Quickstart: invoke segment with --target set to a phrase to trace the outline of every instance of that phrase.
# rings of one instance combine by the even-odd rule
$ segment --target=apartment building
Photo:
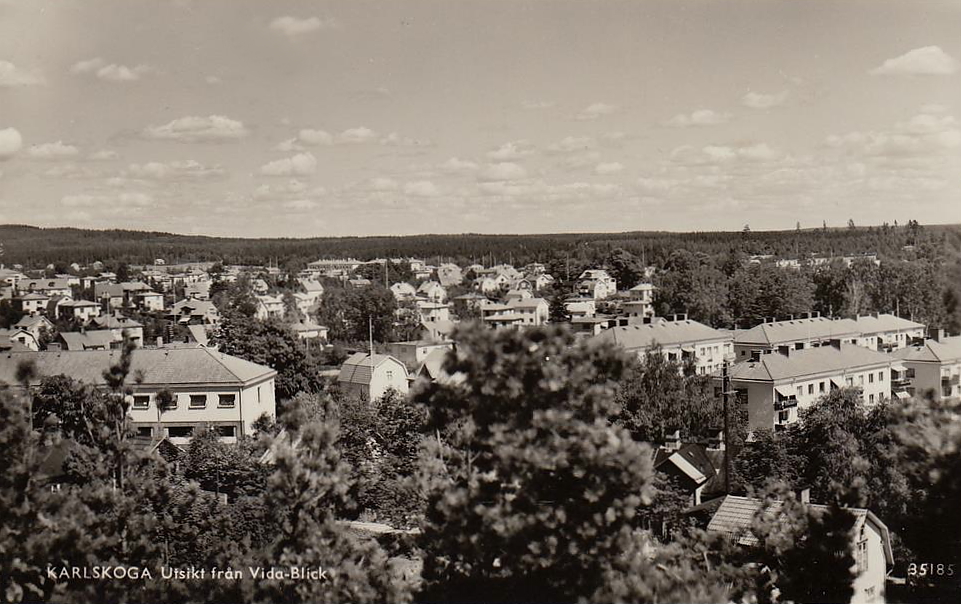
[[[612,343],[642,358],[651,350],[658,346],[668,360],[683,363],[692,359],[699,374],[709,374],[721,368],[724,362],[733,358],[732,335],[728,332],[715,329],[696,321],[687,319],[685,315],[676,315],[670,318],[656,318],[647,323],[626,325],[608,328],[591,338],[596,341]]]
[[[907,347],[913,342],[924,339],[926,330],[925,325],[890,314],[882,314],[876,313],[871,315],[857,316],[854,321],[859,331],[859,344],[875,350],[889,352]]]
[[[895,396],[902,397],[907,395],[899,387],[892,389],[892,377],[897,382],[905,370],[904,366],[891,356],[848,342],[833,340],[828,345],[799,349],[786,345],[773,352],[754,352],[749,359],[735,363],[729,370],[731,388],[736,392],[738,402],[748,407],[748,430],[780,430],[798,420],[798,410],[809,407],[821,397],[836,389],[857,387],[866,405],[872,405]],[[715,381],[721,386],[720,374],[715,372]]]
[[[137,375],[143,379],[128,381],[133,393],[128,400],[130,421],[139,436],[154,438],[166,437],[176,444],[187,443],[199,426],[206,425],[217,430],[225,440],[232,441],[243,435],[253,435],[252,425],[262,415],[275,416],[274,382],[277,374],[273,369],[202,347],[183,348],[139,348],[132,352],[130,375]],[[34,361],[37,372],[30,385],[37,386],[43,377],[65,375],[96,387],[105,387],[103,371],[120,359],[120,350],[80,350],[6,353],[0,356],[0,382],[16,385],[16,369],[22,361]],[[167,410],[157,409],[157,393],[166,390],[173,394],[173,405]]]
[[[831,319],[815,315],[794,319],[778,321],[767,321],[750,329],[734,332],[734,351],[738,361],[748,359],[754,351],[767,352],[776,351],[779,347],[786,346],[799,350],[820,346],[833,340],[840,340],[845,343],[860,344],[861,333],[856,322],[850,319]]]
[[[961,397],[961,336],[946,337],[942,330],[934,330],[930,339],[896,351],[891,355],[898,359],[906,368],[906,388],[910,394],[924,395],[931,392],[936,400]]]

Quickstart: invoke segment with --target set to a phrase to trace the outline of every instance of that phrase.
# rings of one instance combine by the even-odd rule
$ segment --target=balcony
[[[775,410],[779,411],[782,410],[793,408],[798,406],[798,402],[796,398],[788,398],[775,401],[774,406]]]

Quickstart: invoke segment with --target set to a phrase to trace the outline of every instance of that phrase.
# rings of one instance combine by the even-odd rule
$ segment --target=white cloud
[[[345,130],[338,135],[338,142],[347,143],[365,143],[376,139],[378,135],[375,131],[369,128],[361,126],[361,127],[352,128]]]
[[[527,110],[541,110],[551,108],[555,106],[555,103],[550,101],[524,101],[521,106]]]
[[[62,197],[61,204],[70,207],[93,207],[103,209],[114,209],[118,207],[144,207],[149,206],[154,203],[154,198],[147,194],[140,192],[123,192],[115,195],[101,195],[83,194],[67,195]]]
[[[334,19],[330,18],[322,19],[316,16],[312,16],[307,18],[301,18],[290,16],[282,16],[274,19],[270,24],[270,28],[274,31],[290,37],[295,37],[325,29],[329,29],[338,27],[338,22]]]
[[[395,132],[392,132],[380,140],[380,144],[385,146],[408,147],[419,147],[432,145],[431,141],[427,140],[421,140],[408,137],[402,136]]]
[[[100,170],[89,167],[91,166],[82,165],[72,162],[58,164],[53,166],[44,171],[42,175],[47,178],[62,179],[91,179],[103,177],[104,173]]]
[[[414,197],[435,197],[440,195],[441,193],[440,189],[431,181],[422,180],[420,181],[407,182],[404,186],[404,193]]]
[[[320,204],[317,201],[309,199],[295,199],[284,202],[282,206],[289,209],[305,211],[317,208]]]
[[[31,146],[27,151],[27,155],[32,159],[45,160],[53,160],[77,156],[80,150],[75,146],[64,143],[58,140],[57,142],[45,143]]]
[[[117,159],[118,155],[116,151],[110,150],[99,150],[92,153],[87,156],[87,159],[91,161],[107,161]]]
[[[527,177],[527,172],[521,165],[510,162],[503,162],[501,163],[489,164],[481,173],[478,178],[480,181],[503,181],[520,180]]]
[[[294,175],[303,176],[310,175],[316,172],[317,164],[317,160],[313,154],[308,153],[300,153],[289,158],[280,159],[267,163],[260,168],[260,173],[267,176],[290,176]]]
[[[74,64],[69,71],[76,75],[93,75],[102,80],[114,82],[130,82],[139,80],[141,76],[151,71],[151,68],[147,65],[142,64],[131,67],[122,64],[108,63],[100,57],[80,61]]]
[[[568,136],[555,143],[546,148],[547,153],[568,153],[588,150],[593,147],[593,138],[586,136],[577,137],[575,136]]]
[[[397,190],[399,186],[397,182],[391,178],[381,177],[376,177],[369,180],[369,188],[374,191],[385,192]]]
[[[669,126],[682,127],[687,127],[708,126],[722,124],[727,122],[732,118],[730,114],[716,112],[710,109],[700,109],[694,111],[690,114],[680,114],[676,115],[667,122]]]
[[[672,152],[671,159],[675,162],[681,164],[695,165],[728,163],[736,161],[758,162],[771,161],[780,157],[780,152],[765,143],[733,146],[723,145],[708,145],[701,148],[695,148],[687,145],[679,147]]]
[[[209,75],[205,77],[205,82],[210,85],[218,85],[224,82],[220,77],[213,75]]]
[[[755,109],[770,109],[784,104],[788,97],[788,91],[784,91],[774,94],[769,94],[749,92],[742,97],[741,102],[744,106]]]
[[[46,82],[43,76],[37,71],[30,71],[19,68],[11,62],[0,60],[0,87],[18,87],[42,85]]]
[[[301,129],[298,133],[297,139],[304,144],[316,146],[321,145],[332,145],[334,141],[333,135],[323,130],[313,129],[306,128],[308,129]]]
[[[929,46],[915,49],[900,56],[887,60],[881,65],[869,72],[874,75],[949,75],[955,73],[958,69],[958,61],[946,53],[939,46]]]
[[[189,116],[173,120],[166,124],[158,126],[148,126],[142,133],[145,138],[156,139],[172,140],[182,142],[206,142],[236,140],[247,136],[248,132],[243,123],[220,115],[211,115],[206,117],[198,116]]]
[[[603,116],[612,114],[618,109],[616,105],[609,104],[601,102],[595,102],[585,108],[574,116],[576,120],[593,120]]]
[[[896,158],[900,160],[931,158],[961,148],[961,126],[954,116],[944,114],[940,111],[929,113],[923,111],[908,120],[896,123],[891,129],[876,131],[856,131],[841,135],[831,135],[824,141],[828,147],[840,149],[852,154],[878,158]]]
[[[472,172],[478,169],[478,165],[474,162],[467,160],[462,160],[456,157],[452,157],[441,164],[437,167],[442,171],[448,173],[463,173]]]
[[[12,158],[22,148],[22,138],[18,130],[13,128],[0,129],[0,161],[6,160]]]
[[[531,155],[534,151],[534,147],[529,141],[523,140],[506,142],[495,150],[488,152],[487,157],[495,161],[501,162],[514,160]]]
[[[595,173],[602,175],[607,175],[617,173],[623,170],[624,166],[618,162],[609,162],[605,163],[599,163],[595,168]]]
[[[142,164],[132,164],[128,167],[127,174],[132,177],[140,179],[161,181],[166,180],[180,181],[185,180],[209,180],[223,177],[226,173],[222,166],[207,166],[194,160],[184,160],[182,161],[158,162],[150,162]]]

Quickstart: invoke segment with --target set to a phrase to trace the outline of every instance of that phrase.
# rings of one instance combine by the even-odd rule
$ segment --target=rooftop
[[[927,340],[921,345],[905,347],[892,353],[895,358],[904,361],[933,362],[937,363],[948,362],[955,362],[961,359],[961,336],[944,337],[939,340]]]
[[[647,324],[638,324],[611,328],[592,338],[597,341],[613,343],[628,350],[644,349],[658,344],[667,346],[706,341],[729,340],[729,335],[696,321],[686,319],[677,321],[660,320]]]
[[[777,381],[811,375],[843,372],[869,366],[887,366],[895,360],[886,354],[853,344],[841,344],[840,347],[828,345],[800,350],[790,350],[788,355],[777,353],[763,354],[758,361],[748,360],[734,364],[730,369],[731,378],[737,380]]]
[[[187,348],[137,348],[131,355],[130,379],[139,372],[143,375],[142,385],[149,386],[184,385],[244,385],[273,377],[277,373],[273,369],[202,347]],[[66,375],[89,384],[104,385],[103,372],[120,359],[120,350],[80,350],[74,351],[53,351],[8,353],[0,356],[0,381],[15,385],[17,366],[24,361],[35,361],[38,375],[33,383],[38,383],[44,376]]]

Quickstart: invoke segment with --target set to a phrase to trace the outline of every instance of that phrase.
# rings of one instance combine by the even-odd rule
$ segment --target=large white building
[[[738,403],[747,405],[749,430],[780,430],[798,420],[798,410],[811,406],[821,397],[833,390],[844,388],[857,388],[866,405],[873,405],[890,398],[908,396],[902,389],[892,388],[892,379],[898,381],[906,368],[891,356],[854,344],[835,340],[826,345],[814,348],[798,349],[786,345],[773,352],[756,352],[747,360],[738,362],[729,368],[730,386],[737,394]],[[715,378],[720,386],[721,376],[715,372]]]
[[[945,337],[942,331],[935,331],[931,339],[899,350],[892,354],[907,368],[905,378],[907,389],[911,394],[924,395],[930,392],[935,399],[961,398],[961,336]]]
[[[182,348],[139,348],[132,352],[129,385],[134,391],[128,402],[131,424],[140,437],[160,438],[166,437],[176,444],[186,443],[200,426],[205,425],[217,430],[226,441],[254,433],[253,424],[260,416],[275,417],[276,411],[274,388],[277,372],[270,368],[202,347]],[[34,361],[38,373],[30,385],[37,385],[43,377],[64,375],[97,387],[105,387],[103,372],[118,361],[121,353],[117,350],[82,350],[9,353],[0,355],[0,381],[16,385],[16,369],[22,361]],[[174,406],[161,412],[157,406],[157,394],[166,389],[173,394]]]
[[[596,341],[612,343],[642,358],[652,349],[659,346],[663,355],[669,360],[682,363],[692,359],[698,374],[708,374],[720,368],[725,360],[729,360],[733,357],[732,337],[729,332],[714,329],[699,322],[687,319],[684,315],[676,315],[669,320],[665,318],[655,318],[646,323],[607,328],[591,338]]]

